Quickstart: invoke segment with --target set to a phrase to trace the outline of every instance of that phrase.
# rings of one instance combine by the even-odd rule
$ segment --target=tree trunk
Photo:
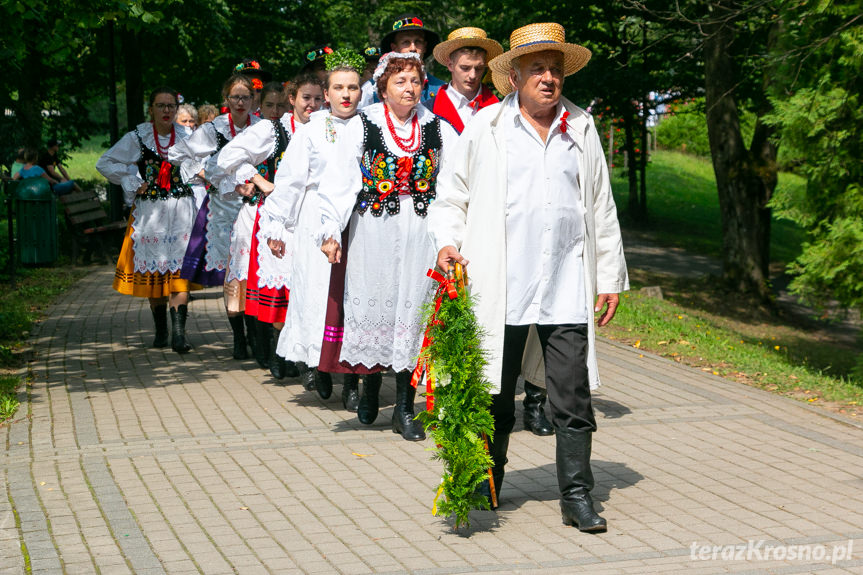
[[[144,121],[144,103],[142,71],[141,48],[137,31],[124,30],[122,43],[125,75],[127,126],[127,130],[131,130],[138,124]]]
[[[741,133],[738,109],[734,91],[737,82],[732,57],[733,30],[726,24],[717,22],[704,26],[707,37],[704,43],[705,59],[705,79],[708,135],[716,180],[722,221],[723,247],[723,277],[734,290],[754,295],[765,301],[769,300],[768,272],[771,210],[767,205],[776,184],[776,151],[769,141],[770,129],[759,121],[756,127],[752,151],[746,149]]]
[[[628,105],[623,116],[624,134],[625,139],[624,146],[627,161],[626,168],[628,180],[628,214],[634,223],[641,223],[641,210],[639,205],[638,188],[638,162],[634,144],[634,135],[635,131],[633,128],[634,116]]]
[[[42,110],[42,94],[41,75],[38,71],[43,68],[41,54],[38,48],[36,39],[41,32],[30,19],[23,21],[25,30],[26,53],[17,82],[18,94],[18,100],[15,111],[19,134],[24,145],[39,150],[42,145],[42,127],[43,123]]]

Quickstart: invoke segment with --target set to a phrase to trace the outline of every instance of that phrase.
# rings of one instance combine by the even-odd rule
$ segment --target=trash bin
[[[22,264],[52,264],[58,258],[59,252],[57,210],[55,197],[47,180],[43,178],[28,178],[18,181],[13,193],[16,200],[18,261]]]

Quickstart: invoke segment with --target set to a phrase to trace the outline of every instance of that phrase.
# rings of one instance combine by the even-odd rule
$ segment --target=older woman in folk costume
[[[563,26],[545,23],[528,25],[511,33],[510,51],[489,62],[497,78],[508,82],[498,88],[507,95],[501,104],[481,111],[471,122],[444,163],[439,182],[439,197],[429,212],[429,227],[438,251],[438,266],[445,272],[454,261],[469,266],[472,293],[477,296],[476,315],[486,335],[484,341],[490,355],[485,375],[495,388],[491,410],[496,425],[491,449],[494,481],[499,493],[507,460],[509,437],[515,418],[514,393],[530,328],[535,328],[544,362],[544,371],[556,440],[556,462],[562,521],[589,533],[606,531],[606,521],[595,512],[590,492],[594,485],[590,462],[595,421],[590,390],[599,385],[595,344],[594,312],[603,311],[596,325],[603,326],[614,317],[620,293],[629,287],[619,225],[600,138],[590,115],[561,96],[565,76],[579,71],[591,59],[589,49],[566,42]]]
[[[320,183],[321,227],[316,234],[331,264],[340,261],[341,231],[350,223],[344,298],[344,333],[340,359],[347,365],[371,368],[391,368],[396,372],[397,398],[391,426],[407,440],[422,440],[425,436],[422,426],[414,420],[413,406],[416,390],[411,384],[411,370],[415,367],[424,329],[421,309],[431,295],[433,286],[425,271],[434,264],[434,250],[428,238],[425,216],[430,202],[435,199],[435,183],[442,154],[454,144],[458,137],[453,128],[419,104],[425,76],[422,63],[417,53],[389,53],[382,57],[374,76],[381,102],[368,107],[346,125]],[[366,381],[357,411],[360,422],[370,424],[377,417],[379,385]]]
[[[277,257],[284,257],[293,238],[293,266],[291,274],[291,299],[285,329],[279,341],[278,355],[316,367],[314,381],[319,395],[326,400],[332,393],[332,373],[345,373],[342,397],[344,408],[355,413],[359,401],[358,382],[360,374],[380,382],[380,370],[368,370],[361,366],[345,367],[339,360],[342,339],[345,253],[341,263],[331,267],[318,248],[312,237],[320,225],[320,209],[317,191],[327,162],[334,155],[338,139],[350,119],[355,116],[360,96],[360,78],[365,62],[360,55],[348,50],[340,50],[326,56],[328,76],[325,93],[330,109],[312,115],[310,122],[298,131],[285,155],[285,166],[276,177],[275,190],[261,210],[262,227],[261,236],[269,238],[268,243]]]
[[[169,148],[186,136],[186,131],[174,122],[178,107],[177,92],[168,88],[159,88],[151,93],[149,110],[152,121],[140,124],[122,138],[100,158],[96,165],[97,170],[111,182],[123,187],[125,200],[132,210],[115,273],[113,288],[121,293],[148,298],[156,329],[153,347],[162,348],[168,346],[167,305],[170,302],[172,325],[172,349],[181,353],[187,351],[184,335],[190,282],[180,278],[180,271],[196,212],[193,190],[181,180],[179,170],[167,161]]]
[[[226,189],[231,189],[243,197],[249,217],[254,217],[251,238],[251,256],[248,262],[248,276],[245,303],[246,326],[250,333],[255,325],[255,357],[261,367],[268,368],[276,380],[299,375],[296,366],[275,354],[275,343],[284,324],[288,304],[291,263],[290,258],[280,259],[273,256],[259,232],[261,208],[272,191],[274,181],[284,153],[297,127],[307,122],[311,113],[320,108],[323,97],[321,86],[314,75],[305,75],[298,78],[291,84],[288,99],[294,107],[294,112],[283,114],[278,120],[257,125],[228,144],[219,155],[217,163],[225,175]]]
[[[237,271],[228,268],[232,253],[231,234],[233,226],[242,204],[238,197],[223,196],[219,192],[224,174],[219,170],[215,160],[220,150],[239,133],[258,122],[259,118],[249,114],[255,98],[252,82],[246,75],[234,74],[223,84],[222,95],[230,111],[202,125],[187,139],[180,142],[169,150],[169,157],[172,163],[179,164],[184,183],[199,186],[210,186],[208,195],[198,212],[181,271],[181,277],[205,286],[224,286],[226,311],[229,318],[242,315],[238,310],[239,281]],[[233,245],[233,250],[242,250],[242,243]]]
[[[255,188],[251,185],[252,193],[247,195],[236,184],[235,178],[231,177],[239,166],[249,157],[241,142],[246,141],[254,130],[260,130],[269,138],[273,137],[273,126],[285,112],[287,101],[282,85],[276,82],[270,82],[262,87],[260,109],[261,117],[270,122],[260,122],[232,139],[219,153],[216,159],[217,168],[223,175],[220,179],[220,193],[227,198],[241,197],[242,205],[233,226],[231,234],[231,256],[228,269],[237,280],[236,284],[226,284],[226,304],[228,308],[228,315],[234,338],[233,357],[240,360],[248,358],[247,345],[257,354],[256,322],[253,317],[245,314],[247,286],[251,254],[256,243],[253,234],[258,205],[263,195],[254,193]],[[277,160],[287,143],[287,135],[269,157],[255,167],[250,166],[249,178],[255,175],[272,182]],[[253,280],[257,288],[257,275]]]

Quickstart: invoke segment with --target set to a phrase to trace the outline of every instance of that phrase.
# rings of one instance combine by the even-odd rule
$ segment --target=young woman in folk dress
[[[283,327],[288,306],[291,260],[275,258],[260,237],[259,230],[260,209],[266,198],[272,191],[278,163],[297,127],[308,121],[309,115],[321,106],[322,92],[319,81],[313,76],[301,76],[289,85],[288,97],[294,108],[293,112],[284,114],[276,123],[258,125],[224,148],[218,159],[219,168],[228,176],[225,189],[232,187],[236,192],[256,205],[258,210],[252,233],[251,256],[249,262],[245,309],[246,318],[255,318],[257,325],[255,355],[260,366],[269,370],[276,379],[300,375],[296,365],[276,355],[275,351],[278,335]]]
[[[207,287],[224,286],[226,311],[230,321],[232,316],[239,317],[242,323],[242,312],[231,312],[231,307],[236,308],[239,279],[229,269],[231,254],[231,232],[242,203],[238,196],[224,196],[218,192],[225,175],[219,170],[215,160],[219,152],[229,141],[261,119],[250,114],[255,95],[251,80],[247,76],[235,74],[223,84],[222,95],[229,112],[216,117],[213,121],[201,125],[189,138],[178,143],[169,150],[170,160],[179,166],[183,181],[191,185],[208,187],[208,194],[198,213],[182,266],[181,277]],[[240,345],[244,348],[246,344],[244,334]]]
[[[97,170],[111,182],[122,187],[126,204],[132,208],[112,287],[120,293],[148,298],[155,325],[153,347],[162,348],[168,346],[167,308],[169,303],[172,322],[171,343],[173,350],[184,354],[187,350],[185,328],[190,281],[180,278],[180,271],[197,210],[193,190],[182,181],[178,168],[168,163],[168,149],[187,136],[185,129],[174,123],[178,107],[177,93],[169,88],[163,87],[152,91],[149,100],[150,121],[140,124],[124,136],[100,158],[96,165]]]

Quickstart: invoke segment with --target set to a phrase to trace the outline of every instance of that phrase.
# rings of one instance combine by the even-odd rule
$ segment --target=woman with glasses
[[[250,257],[245,306],[246,317],[256,322],[255,356],[260,366],[269,369],[275,379],[299,376],[296,365],[275,354],[276,343],[285,321],[288,304],[291,260],[274,258],[265,241],[260,241],[259,226],[260,211],[272,189],[279,162],[297,128],[307,122],[310,114],[320,108],[322,101],[321,84],[314,75],[301,75],[291,83],[286,91],[294,106],[293,112],[287,113],[271,125],[259,124],[230,143],[218,157],[219,168],[234,178],[228,181],[228,187],[245,197],[243,201],[257,206],[252,236],[251,251],[254,257]]]
[[[149,99],[150,122],[140,124],[124,136],[100,158],[96,165],[97,170],[111,182],[122,187],[126,204],[132,208],[112,287],[120,293],[148,298],[155,325],[155,336],[152,347],[161,348],[168,346],[167,307],[170,303],[172,323],[172,347],[176,350],[185,348],[185,322],[190,282],[180,277],[180,271],[196,212],[195,200],[191,187],[182,181],[178,168],[168,162],[168,149],[187,136],[185,129],[174,122],[178,107],[177,92],[164,86],[153,91]]]
[[[248,242],[236,241],[232,247],[232,228],[242,204],[238,196],[217,193],[224,175],[219,169],[215,160],[220,150],[230,141],[260,119],[250,114],[254,101],[254,89],[251,81],[246,75],[234,74],[223,84],[222,95],[229,111],[202,125],[187,139],[178,143],[169,150],[170,161],[179,166],[183,181],[190,185],[207,187],[209,193],[198,213],[182,266],[181,277],[197,284],[209,287],[224,286],[226,311],[232,326],[239,320],[242,327],[242,314],[238,303],[243,296],[238,271],[229,267],[232,251],[248,250]],[[175,350],[183,354],[191,348],[186,341],[181,348]],[[246,340],[243,331],[239,344],[245,352]]]

